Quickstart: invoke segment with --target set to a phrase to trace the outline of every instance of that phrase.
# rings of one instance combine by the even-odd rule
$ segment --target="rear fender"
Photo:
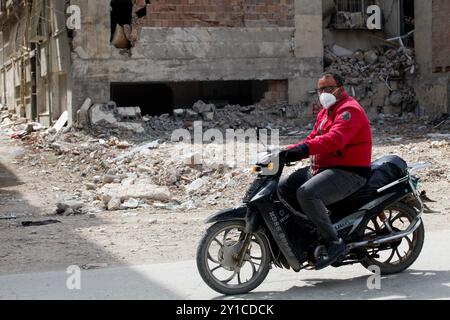
[[[408,194],[407,190],[403,189],[402,192],[394,192],[386,194],[372,201],[358,210],[361,211],[366,211],[365,215],[366,219],[363,219],[357,226],[352,229],[351,234],[358,234],[361,228],[365,228],[365,223],[367,219],[371,219],[378,216],[383,210],[391,205],[400,201],[409,195]]]

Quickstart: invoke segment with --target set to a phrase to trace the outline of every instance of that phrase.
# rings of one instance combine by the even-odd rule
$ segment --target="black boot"
[[[316,270],[322,269],[332,264],[341,257],[346,255],[349,251],[346,245],[342,239],[337,240],[329,242],[326,247],[322,246],[316,249]]]

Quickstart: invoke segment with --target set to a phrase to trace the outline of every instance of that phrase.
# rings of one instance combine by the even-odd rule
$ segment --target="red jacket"
[[[327,168],[340,167],[371,167],[372,143],[372,137],[370,123],[364,110],[354,98],[350,97],[344,92],[343,95],[337,103],[328,110],[324,108],[319,112],[317,120],[313,130],[305,140],[298,144],[288,147],[292,148],[300,144],[306,143],[309,148],[309,153],[311,157],[311,167],[314,174]]]

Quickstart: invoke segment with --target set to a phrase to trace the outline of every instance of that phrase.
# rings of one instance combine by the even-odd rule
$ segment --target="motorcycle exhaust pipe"
[[[371,240],[352,243],[351,243],[346,246],[350,249],[351,249],[369,246],[378,245],[394,241],[405,237],[411,234],[419,228],[422,223],[422,221],[420,215],[415,218],[415,219],[411,225],[407,230],[400,232],[393,233],[393,234],[381,237]]]

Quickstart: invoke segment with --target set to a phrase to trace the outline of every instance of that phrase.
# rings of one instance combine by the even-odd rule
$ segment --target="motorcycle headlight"
[[[254,165],[256,166],[253,166],[251,170],[253,174],[254,172],[255,174],[261,172],[261,170],[262,170],[260,166]]]

